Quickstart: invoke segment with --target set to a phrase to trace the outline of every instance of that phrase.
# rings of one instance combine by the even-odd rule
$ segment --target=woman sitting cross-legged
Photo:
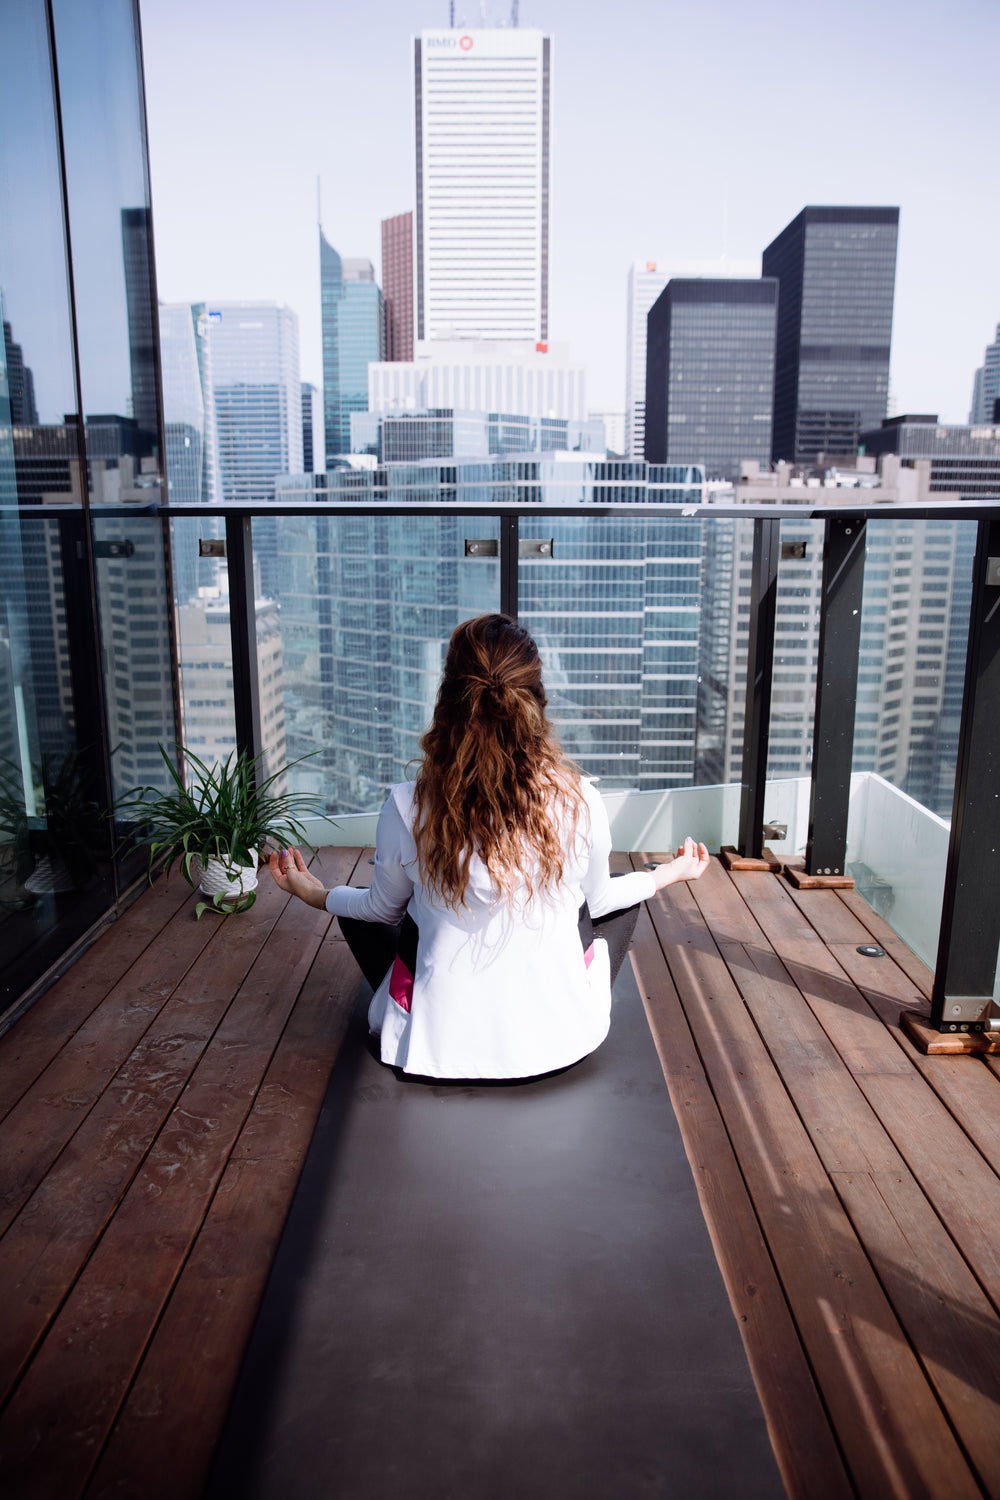
[[[414,1075],[448,1078],[524,1078],[563,1068],[595,1050],[609,1031],[612,982],[625,955],[640,903],[670,883],[699,878],[708,866],[708,849],[688,838],[674,861],[612,879],[608,873],[611,838],[607,814],[595,787],[563,759],[547,713],[538,650],[529,634],[503,615],[490,614],[465,622],[452,635],[431,726],[421,741],[423,755],[416,781],[392,787],[379,819],[371,887],[327,889],[307,870],[298,850],[271,855],[270,869],[280,888],[339,917],[342,929],[374,991],[368,1022],[380,1036],[381,1060]]]

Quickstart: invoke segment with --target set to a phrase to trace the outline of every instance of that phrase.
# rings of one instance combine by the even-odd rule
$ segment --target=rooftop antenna
[[[519,0],[512,0],[511,9],[511,19],[510,23],[512,27],[517,28],[519,24],[518,12],[519,10]]]
[[[453,30],[455,26],[455,9],[454,0],[450,0],[450,26]]]
[[[485,0],[480,0],[480,19],[481,25],[484,29],[487,24],[486,17]]]

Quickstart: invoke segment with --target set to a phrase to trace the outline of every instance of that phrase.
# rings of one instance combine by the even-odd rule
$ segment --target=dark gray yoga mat
[[[213,1500],[636,1500],[644,1497],[750,1500],[784,1494],[631,970],[627,964],[616,986],[611,1036],[595,1054],[562,1073],[520,1084],[435,1084],[401,1079],[369,1053],[361,1003],[333,1079],[255,1329],[207,1495]]]

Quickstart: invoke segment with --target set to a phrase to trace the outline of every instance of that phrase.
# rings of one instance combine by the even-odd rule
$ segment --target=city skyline
[[[989,39],[1000,32],[1000,16],[981,0],[964,0],[929,48],[930,6],[889,3],[873,15],[852,1],[838,11],[838,34],[863,40],[865,51],[823,65],[823,16],[805,17],[781,0],[747,15],[725,2],[694,15],[672,16],[628,0],[616,9],[614,26],[595,5],[552,0],[520,18],[553,38],[551,338],[570,341],[574,357],[588,363],[593,407],[621,411],[624,403],[626,281],[634,259],[754,258],[806,203],[900,203],[901,217],[892,385],[894,410],[938,410],[945,421],[965,420],[974,374],[1000,314],[1000,269],[991,248],[1000,232],[1000,206],[982,188],[967,144],[981,135],[989,89]],[[310,0],[290,0],[278,31],[256,0],[240,7],[238,36],[230,4],[195,12],[187,1],[144,0],[143,23],[160,295],[166,300],[263,297],[289,302],[302,319],[303,379],[319,378],[319,308],[315,237],[317,175],[322,179],[326,233],[377,263],[381,219],[414,208],[411,35],[447,23],[447,6],[390,0],[374,14],[328,14]],[[192,35],[212,62],[212,86],[193,109],[173,87]],[[252,58],[269,56],[268,109],[261,111]],[[361,122],[364,150],[343,152],[344,133]],[[697,65],[663,74],[667,55]],[[196,148],[203,179],[192,186],[189,164]],[[490,6],[487,20],[506,18],[507,7]]]

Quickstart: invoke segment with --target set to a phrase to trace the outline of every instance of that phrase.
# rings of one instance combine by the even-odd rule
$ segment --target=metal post
[[[226,542],[228,566],[236,744],[238,753],[255,758],[263,753],[263,739],[261,726],[252,537],[252,519],[250,515],[226,515]]]
[[[500,514],[500,612],[513,620],[517,621],[518,611],[519,522],[517,514]]]
[[[777,578],[778,571],[780,520],[759,518],[754,520],[754,533],[748,649],[738,853],[744,859],[761,860],[763,853],[764,807],[773,667]]]
[[[808,880],[852,884],[845,873],[850,784],[852,767],[866,539],[866,520],[853,517],[827,520],[825,528],[809,822],[805,869]]]
[[[997,731],[997,706],[1000,701],[1000,521],[979,521],[973,580],[968,649],[951,828],[938,951],[932,995],[931,1026],[941,1031],[981,1031],[986,1024],[994,982],[1000,936],[1000,791],[1000,742]]]

